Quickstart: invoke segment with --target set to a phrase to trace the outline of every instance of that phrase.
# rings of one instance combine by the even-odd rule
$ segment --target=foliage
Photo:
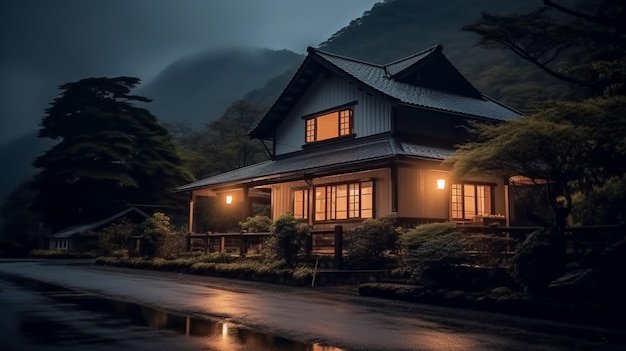
[[[171,226],[169,217],[160,212],[155,212],[152,217],[146,219],[141,226],[141,232],[144,236],[148,254],[149,255],[154,257],[163,258],[171,257],[183,251],[184,249],[184,237],[182,233],[176,232],[172,226]]]
[[[135,229],[135,225],[126,219],[111,224],[101,229],[98,234],[98,247],[101,251],[103,255],[109,255],[116,251],[123,250],[127,252],[129,248],[129,239]]]
[[[587,99],[581,102],[553,102],[533,115],[504,123],[475,125],[476,141],[464,144],[448,159],[443,163],[452,164],[455,177],[462,178],[480,175],[488,175],[502,179],[511,179],[514,187],[518,181],[529,181],[544,188],[546,196],[553,213],[553,224],[559,228],[563,228],[573,208],[573,197],[575,193],[590,194],[594,189],[603,185],[607,178],[624,174],[626,161],[626,127],[622,120],[622,112],[626,107],[626,97],[621,97]]]
[[[585,196],[579,193],[573,199],[574,205],[574,209],[572,214],[577,223],[585,225],[595,225],[611,223],[622,223],[626,222],[626,208],[624,205],[626,202],[626,174],[621,177],[612,177],[606,180],[604,184],[593,187]]]
[[[246,102],[242,99],[233,103],[219,119],[205,125],[203,129],[195,131],[183,126],[172,126],[176,140],[183,149],[187,159],[191,161],[192,171],[196,177],[204,177],[225,172],[253,164],[268,159],[266,149],[257,141],[251,140],[247,135],[265,112],[266,108]]]
[[[30,252],[30,256],[33,257],[51,259],[67,259],[90,258],[94,258],[99,257],[97,253],[93,251],[78,252],[74,251],[57,250],[39,249],[35,249]]]
[[[268,216],[264,216],[256,215],[257,216],[249,217],[244,221],[239,223],[242,229],[247,231],[256,233],[261,232],[269,232],[272,224],[272,220]]]
[[[461,232],[457,230],[454,224],[448,222],[444,223],[433,223],[420,225],[404,231],[400,236],[399,242],[407,258],[406,263],[410,272],[410,282],[424,285],[439,284],[442,278],[447,276],[450,270],[454,265],[466,263],[470,260],[469,254],[467,253],[468,241]]]
[[[61,94],[50,104],[40,124],[39,137],[52,139],[58,143],[36,159],[33,165],[40,170],[33,182],[33,189],[37,191],[34,206],[42,215],[43,220],[54,231],[73,224],[93,221],[120,210],[130,203],[141,203],[167,205],[179,204],[182,199],[170,191],[173,187],[192,180],[191,174],[186,170],[176,147],[167,131],[148,110],[134,106],[136,102],[144,103],[150,100],[130,93],[139,83],[139,79],[128,77],[104,78],[88,78],[60,85]]]
[[[314,271],[310,267],[300,266],[285,268],[283,261],[263,261],[247,259],[224,262],[219,255],[203,255],[197,257],[175,258],[170,259],[156,258],[148,260],[141,258],[126,258],[106,256],[98,257],[95,263],[101,265],[116,266],[134,268],[195,274],[240,279],[245,279],[303,285],[309,283]]]
[[[384,217],[378,218],[368,218],[352,231],[346,241],[346,247],[347,255],[346,260],[348,265],[354,269],[380,269],[383,265],[386,251],[392,249],[389,242],[393,243],[397,237],[397,232],[394,226],[397,216],[395,212]]]
[[[513,259],[513,270],[512,275],[520,285],[522,285],[529,294],[540,295],[545,294],[550,283],[562,273],[565,261],[565,252],[562,250],[560,242],[556,241],[553,229],[544,229],[530,234],[522,243],[517,246]]]
[[[478,45],[488,48],[503,49],[508,50],[555,78],[585,88],[585,93],[594,96],[614,96],[626,93],[626,26],[626,13],[623,9],[623,4],[618,0],[584,0],[576,7],[568,7],[559,5],[552,1],[544,1],[544,6],[528,13],[521,14],[499,15],[483,13],[481,19],[475,23],[464,26],[463,29],[480,35]]]
[[[292,213],[288,213],[275,220],[270,229],[272,234],[264,243],[263,253],[267,261],[283,261],[288,266],[293,266],[296,262],[296,258],[303,248],[307,236],[310,230],[309,226],[300,219],[295,218]]]

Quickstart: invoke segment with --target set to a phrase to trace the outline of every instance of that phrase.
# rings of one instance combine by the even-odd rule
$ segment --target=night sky
[[[285,49],[304,54],[307,46],[316,46],[371,8],[377,0],[109,0],[94,1],[75,0],[1,0],[0,5],[0,112],[0,144],[36,129],[47,105],[58,93],[57,85],[87,77],[125,75],[139,77],[146,83],[170,63],[183,56],[204,51],[230,47],[262,47],[279,50]]]

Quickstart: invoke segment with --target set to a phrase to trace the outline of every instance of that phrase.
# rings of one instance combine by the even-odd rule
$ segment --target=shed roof
[[[109,217],[95,222],[69,227],[59,231],[51,235],[51,238],[67,238],[72,237],[76,235],[86,233],[93,230],[103,226],[107,224],[132,212],[136,213],[143,217],[148,218],[149,216],[144,212],[135,207],[130,207],[122,211],[117,213]]]

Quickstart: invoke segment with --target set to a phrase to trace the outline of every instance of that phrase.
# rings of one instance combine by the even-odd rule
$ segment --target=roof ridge
[[[379,64],[367,61],[354,58],[341,55],[329,52],[315,48],[310,46],[306,49],[309,53],[313,52],[317,54],[321,54],[326,55],[345,60],[358,63],[364,64],[381,68],[384,68],[384,66]]]
[[[434,52],[439,52],[443,50],[443,46],[441,44],[437,44],[433,46],[416,53],[410,54],[411,55],[405,57],[388,63],[382,66],[386,67],[394,65],[413,58],[419,55],[423,55],[429,51]]]

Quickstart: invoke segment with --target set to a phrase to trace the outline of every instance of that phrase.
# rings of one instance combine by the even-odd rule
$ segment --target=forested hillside
[[[484,49],[475,46],[479,36],[462,30],[463,26],[477,21],[483,11],[497,14],[520,13],[526,12],[540,6],[542,1],[515,0],[507,1],[485,0],[452,0],[441,2],[406,0],[388,0],[377,4],[373,8],[338,31],[330,38],[318,46],[323,50],[375,63],[384,64],[404,57],[437,44],[443,45],[444,53],[461,72],[481,91],[515,108],[523,109],[530,100],[557,97],[563,90],[562,84],[558,81],[545,76],[540,70],[522,61],[510,52]],[[279,84],[272,84],[246,98],[269,96],[275,97],[281,92],[276,90]],[[290,74],[274,80],[283,85],[287,84]],[[264,100],[250,100],[257,103],[268,101]]]
[[[156,78],[137,89],[138,93],[154,100],[147,107],[163,121],[185,123],[195,127],[218,119],[234,101],[242,98],[250,91],[261,87],[269,80],[283,73],[290,68],[299,64],[304,56],[285,50],[273,50],[257,48],[240,48],[208,52],[182,58],[173,63],[160,73]]]

